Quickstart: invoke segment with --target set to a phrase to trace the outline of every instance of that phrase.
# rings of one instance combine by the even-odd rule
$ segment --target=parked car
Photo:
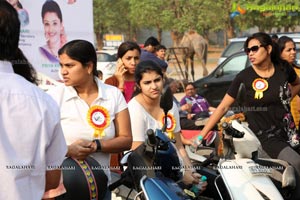
[[[235,53],[230,56],[224,61],[220,64],[207,76],[197,80],[194,82],[196,87],[197,93],[207,99],[211,106],[217,107],[223,98],[230,85],[232,81],[239,72],[247,67],[251,65],[247,55],[242,51]]]
[[[196,87],[197,93],[202,96],[206,98],[210,104],[210,105],[215,107],[218,106],[221,101],[226,93],[231,83],[235,77],[239,72],[247,67],[251,66],[250,62],[247,55],[242,50],[231,55],[220,64],[207,76],[199,79],[194,82]],[[296,50],[296,64],[300,64],[299,62],[300,58],[300,50],[298,47]]]
[[[218,61],[218,64],[220,64],[228,57],[234,53],[239,51],[243,51],[243,47],[245,40],[246,42],[247,37],[237,37],[239,38],[235,38],[229,39],[229,43],[223,51]],[[279,33],[277,34],[279,38],[284,35],[292,38],[296,44],[296,48],[300,48],[300,34],[298,33]],[[298,60],[296,61],[300,63],[300,60]]]
[[[114,74],[116,68],[117,56],[117,50],[99,50],[101,51],[97,51],[97,70],[101,70],[103,74],[103,81]]]

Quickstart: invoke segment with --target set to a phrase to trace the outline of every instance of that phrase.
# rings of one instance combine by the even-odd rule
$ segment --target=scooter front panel
[[[276,187],[271,180],[267,175],[253,175],[249,169],[249,167],[253,167],[255,164],[253,160],[249,159],[237,159],[233,160],[220,160],[218,165],[218,169],[227,188],[231,194],[234,199],[238,200],[243,199],[247,199],[264,200],[262,194],[266,196],[270,199],[283,200],[281,195]]]

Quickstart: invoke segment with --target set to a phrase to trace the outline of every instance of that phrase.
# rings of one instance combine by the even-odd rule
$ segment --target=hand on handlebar
[[[200,174],[189,169],[187,170],[185,170],[184,175],[182,181],[182,182],[187,185],[194,184],[198,184],[199,182],[199,178],[200,180],[201,176]]]
[[[199,181],[201,178],[203,176],[196,172],[191,171],[193,170],[186,170],[183,178],[183,183],[188,184],[195,184],[195,185],[199,184]],[[206,181],[201,184],[201,193],[206,190],[207,185],[208,185],[207,181]]]

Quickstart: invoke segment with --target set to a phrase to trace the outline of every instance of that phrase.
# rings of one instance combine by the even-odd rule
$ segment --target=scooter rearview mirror
[[[173,95],[171,91],[171,90],[168,85],[164,87],[162,93],[160,101],[160,106],[163,110],[164,111],[165,119],[164,117],[165,121],[162,129],[163,133],[166,129],[167,125],[167,117],[166,117],[168,112],[173,106]]]
[[[173,95],[170,88],[168,87],[170,86],[165,86],[162,92],[161,98],[160,101],[160,106],[164,111],[165,115],[167,114],[170,109],[172,109],[173,105]]]

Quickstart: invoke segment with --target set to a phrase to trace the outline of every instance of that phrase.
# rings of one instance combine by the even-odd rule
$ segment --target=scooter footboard
[[[217,167],[224,182],[229,192],[233,199],[250,199],[261,200],[265,199],[264,196],[268,197],[270,199],[283,200],[283,199],[280,193],[269,177],[266,175],[267,171],[264,171],[265,169],[259,167],[253,160],[249,159],[238,159],[234,160],[220,160],[220,161]]]

